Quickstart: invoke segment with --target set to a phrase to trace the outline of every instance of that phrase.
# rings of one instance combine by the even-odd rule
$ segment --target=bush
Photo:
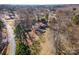
[[[3,24],[2,20],[1,22],[0,20],[0,30],[2,28]]]
[[[73,16],[72,20],[74,24],[79,25],[79,15],[75,15],[77,16]]]
[[[23,43],[18,43],[16,49],[16,55],[30,55],[31,54],[31,50],[30,50],[29,46],[24,45]]]
[[[40,42],[39,41],[35,41],[31,47],[30,45],[31,53],[32,55],[36,55],[39,54],[39,53],[41,49]]]
[[[16,55],[35,55],[39,54],[41,48],[40,43],[39,41],[35,41],[33,44],[33,45],[30,46],[26,45],[19,41],[18,43],[17,41],[16,51]]]

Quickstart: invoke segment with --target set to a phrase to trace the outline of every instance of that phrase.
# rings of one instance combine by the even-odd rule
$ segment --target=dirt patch
[[[42,48],[40,54],[41,55],[51,55],[55,54],[55,52],[54,41],[52,37],[53,37],[52,33],[49,28],[48,30],[47,28],[46,33],[44,33],[43,39],[45,39],[45,42],[41,43]]]

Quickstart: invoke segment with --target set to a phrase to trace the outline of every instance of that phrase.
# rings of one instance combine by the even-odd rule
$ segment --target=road
[[[4,18],[1,19],[2,21],[5,25],[7,29],[8,37],[8,41],[9,43],[7,49],[7,53],[5,54],[11,55],[15,55],[16,47],[15,37],[14,32],[11,26],[6,22]]]

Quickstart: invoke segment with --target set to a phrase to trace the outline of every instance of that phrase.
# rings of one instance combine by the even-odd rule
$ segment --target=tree
[[[15,29],[16,38],[21,40],[22,41],[27,39],[27,35],[26,34],[25,35],[26,31],[23,25],[21,23],[17,25]]]
[[[76,8],[73,8],[73,15],[75,15]]]
[[[50,15],[46,14],[46,20],[48,20],[48,16]]]
[[[76,11],[76,8],[73,8],[73,11]]]

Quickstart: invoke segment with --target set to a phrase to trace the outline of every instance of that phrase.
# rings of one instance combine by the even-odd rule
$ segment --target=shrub
[[[29,47],[30,46],[27,46],[20,42],[20,43],[17,44],[16,51],[16,55],[30,55],[31,51]]]
[[[74,24],[79,25],[79,15],[74,15],[76,16],[73,16],[72,20]]]
[[[41,49],[40,42],[39,41],[35,41],[31,47],[30,46],[31,52],[31,54],[34,55],[40,54],[39,53]]]
[[[3,24],[2,20],[1,22],[0,20],[0,30],[2,28]]]

